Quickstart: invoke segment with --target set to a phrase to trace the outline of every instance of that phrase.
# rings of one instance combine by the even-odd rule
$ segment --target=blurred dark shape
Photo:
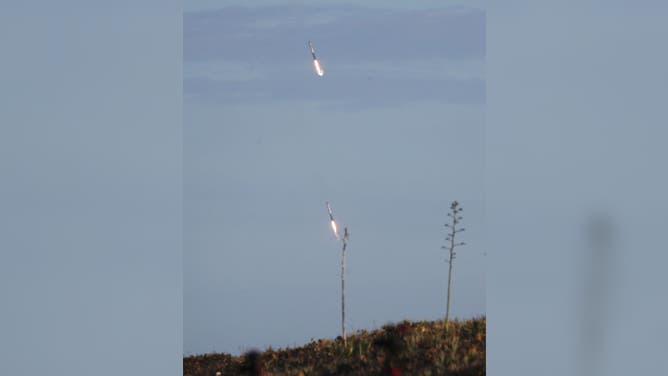
[[[596,214],[590,218],[586,228],[589,241],[593,247],[600,247],[609,248],[612,244],[614,232],[614,228],[611,217],[603,214]]]
[[[344,363],[343,364],[339,364],[336,370],[336,375],[346,376],[350,375],[351,376],[356,374],[353,368],[350,364]]]
[[[242,375],[257,376],[266,376],[267,372],[260,352],[256,350],[250,350],[244,357],[244,362],[241,368]]]
[[[602,374],[602,367],[605,362],[605,334],[609,327],[609,310],[611,309],[609,301],[616,284],[613,275],[615,261],[614,244],[616,231],[611,216],[600,213],[594,213],[587,221],[584,228],[585,251],[582,255],[578,300],[578,321],[579,326],[578,341],[576,348],[576,356],[579,375],[594,376]]]
[[[400,336],[404,336],[411,333],[412,332],[412,328],[410,324],[406,322],[401,322],[397,327],[397,332]]]
[[[373,344],[383,350],[385,354],[383,369],[385,374],[393,376],[401,375],[402,362],[400,356],[405,349],[405,344],[402,338],[402,332],[405,333],[407,324],[401,324],[398,326],[386,326],[384,334],[373,342]]]

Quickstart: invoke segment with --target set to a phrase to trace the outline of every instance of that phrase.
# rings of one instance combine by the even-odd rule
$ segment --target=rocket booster
[[[324,71],[321,66],[316,56],[314,48],[311,42],[312,41],[308,41],[309,48],[313,58],[313,63],[315,71],[317,75],[322,77],[324,75]]]
[[[338,231],[336,223],[334,219],[331,207],[329,202],[326,202],[326,204],[328,211],[330,219],[330,224],[336,238],[339,239]]]
[[[326,202],[326,205],[328,210],[329,216],[331,221],[334,221],[332,210],[330,205],[329,202]]]
[[[317,56],[316,58],[314,47],[312,45],[311,41],[308,41],[308,45],[309,45],[312,56],[314,60],[317,60]]]

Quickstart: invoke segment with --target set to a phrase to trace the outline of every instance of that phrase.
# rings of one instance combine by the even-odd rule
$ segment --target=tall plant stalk
[[[345,318],[345,253],[347,245],[348,235],[348,231],[346,226],[344,229],[344,235],[342,239],[342,258],[341,283],[342,301],[341,299],[342,309],[342,337],[344,342],[344,346],[347,345],[346,331]]]
[[[447,214],[451,219],[451,223],[446,223],[445,227],[449,229],[446,239],[446,242],[450,242],[448,246],[442,246],[441,248],[449,251],[449,259],[445,261],[449,264],[447,292],[447,296],[445,322],[447,323],[449,320],[451,293],[452,271],[453,267],[453,261],[456,255],[455,250],[456,247],[465,245],[465,242],[455,243],[455,236],[456,234],[465,230],[464,228],[458,228],[458,225],[463,218],[460,214],[463,209],[459,205],[457,201],[453,201],[450,208],[451,211]]]

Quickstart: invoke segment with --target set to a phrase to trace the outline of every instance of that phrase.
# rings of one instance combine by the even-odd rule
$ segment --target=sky
[[[0,71],[0,269],[0,375],[56,374],[61,375],[107,375],[130,374],[166,375],[181,368],[181,243],[181,163],[181,58],[176,37],[180,31],[174,21],[182,12],[177,2],[116,2],[112,5],[70,0],[58,3],[6,2],[0,15],[0,43],[3,47],[3,62]]]
[[[185,8],[183,27],[184,160],[184,354],[199,354],[215,351],[237,354],[251,348],[296,346],[315,338],[340,336],[340,245],[330,230],[324,201],[330,201],[339,227],[349,227],[346,279],[346,317],[348,331],[378,327],[390,321],[441,319],[445,313],[447,270],[444,250],[446,213],[453,199],[462,203],[465,231],[459,235],[468,244],[457,251],[453,277],[451,317],[466,318],[485,314],[484,184],[485,142],[485,11],[469,6],[428,4],[413,8],[373,3],[364,7],[326,2],[304,4],[269,2],[246,7],[242,2],[215,7],[204,4]],[[311,39],[326,74],[322,78],[315,75],[307,43]]]
[[[487,277],[488,345],[487,366],[498,374],[623,375],[637,372],[663,374],[667,372],[665,337],[668,327],[660,318],[668,312],[665,296],[665,238],[668,180],[665,172],[667,128],[665,108],[668,54],[663,46],[665,3],[651,0],[637,2],[589,0],[551,3],[514,1],[489,6],[487,72],[488,87],[485,178],[486,242],[489,247]],[[609,228],[601,240],[589,229],[597,223]]]

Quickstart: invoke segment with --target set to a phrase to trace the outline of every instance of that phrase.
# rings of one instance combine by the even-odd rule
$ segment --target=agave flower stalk
[[[445,261],[449,263],[446,310],[445,321],[447,323],[449,319],[451,288],[453,261],[456,255],[455,250],[456,247],[465,245],[465,242],[455,243],[455,236],[456,234],[465,230],[464,228],[457,228],[463,217],[460,214],[463,209],[459,205],[457,201],[453,201],[450,208],[451,211],[447,214],[451,219],[451,223],[446,223],[445,227],[449,229],[446,239],[446,242],[450,242],[448,246],[442,246],[441,248],[449,251],[449,259]]]

